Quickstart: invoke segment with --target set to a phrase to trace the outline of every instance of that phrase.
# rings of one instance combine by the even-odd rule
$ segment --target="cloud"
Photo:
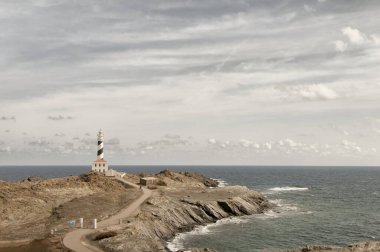
[[[230,153],[238,164],[245,153],[251,163],[255,163],[257,155],[269,154],[262,163],[276,161],[277,154],[294,153],[319,142],[334,145],[340,137],[347,137],[363,148],[370,142],[375,142],[372,147],[380,148],[380,141],[377,135],[372,139],[359,136],[349,127],[343,127],[350,135],[329,131],[329,135],[315,125],[332,122],[342,125],[351,125],[361,120],[361,116],[374,116],[378,111],[377,100],[380,94],[378,67],[379,52],[378,15],[380,5],[378,1],[318,1],[276,1],[241,0],[173,1],[169,0],[125,1],[60,1],[38,0],[37,4],[29,1],[0,1],[2,39],[0,45],[1,88],[0,97],[1,115],[17,118],[17,127],[10,127],[12,120],[0,120],[0,131],[13,150],[26,149],[30,152],[14,162],[46,160],[39,154],[43,149],[28,144],[29,136],[36,136],[50,143],[45,149],[59,157],[62,153],[77,153],[83,157],[78,162],[85,163],[96,154],[96,135],[99,124],[108,131],[106,140],[119,139],[105,146],[106,152],[115,146],[136,153],[136,158],[132,161],[124,155],[119,156],[117,162],[141,164],[150,155],[163,164],[173,156],[180,163],[193,162],[218,163],[225,157],[209,155],[215,152]],[[297,136],[301,132],[314,133],[301,141]],[[380,163],[380,155],[377,161],[362,159],[363,163]],[[180,135],[162,136],[167,132],[180,132]],[[73,159],[56,159],[61,163],[66,163]],[[297,161],[297,155],[285,157]],[[317,163],[324,162],[318,158],[312,160]],[[344,158],[338,159],[342,164],[347,163]],[[374,136],[380,127],[371,131]],[[3,133],[10,128],[11,134]],[[137,158],[143,152],[144,158]]]
[[[343,140],[333,143],[328,144],[326,143],[310,143],[297,141],[291,138],[284,138],[286,139],[270,140],[260,142],[248,139],[227,141],[230,143],[223,148],[215,148],[215,146],[220,147],[220,143],[224,141],[218,141],[214,144],[210,144],[209,147],[214,152],[220,152],[224,155],[228,155],[232,154],[235,156],[237,155],[241,158],[245,157],[248,158],[251,156],[257,158],[264,156],[271,156],[275,155],[280,158],[280,156],[294,158],[294,156],[311,158],[312,157],[316,158],[325,157],[348,157],[357,158],[361,156],[374,156],[377,150],[373,147],[364,147],[353,141]]]
[[[54,136],[57,137],[65,137],[65,134],[63,133],[55,133]]]
[[[376,46],[380,45],[380,37],[376,35],[372,34],[371,36],[370,34],[370,38]]]
[[[286,90],[289,94],[290,98],[300,98],[306,100],[330,100],[337,99],[339,96],[337,92],[323,84],[313,84],[309,85],[302,85],[290,87],[286,88]]]
[[[340,40],[336,40],[338,41],[335,41],[335,47],[336,51],[341,52],[343,52],[347,50],[348,44]]]
[[[360,153],[362,152],[362,148],[355,142],[346,140],[342,140],[342,145],[344,149],[349,151],[350,152],[355,152]]]
[[[31,146],[35,146],[40,147],[49,146],[51,143],[49,141],[42,139],[34,139],[36,140],[32,140],[28,142],[28,145]]]
[[[349,47],[350,46],[356,46],[357,48],[364,47],[375,47],[379,45],[380,41],[379,37],[375,34],[368,35],[356,28],[353,28],[349,26],[348,26],[341,29],[342,34],[343,34],[348,41],[346,42],[345,42],[341,40],[337,40],[334,42],[336,51],[341,52],[342,52],[346,51]]]
[[[0,153],[10,153],[12,150],[10,146],[4,146],[6,147],[2,146],[0,148]]]
[[[314,8],[307,4],[304,4],[304,8],[306,12],[311,13],[316,11]]]
[[[105,145],[118,145],[120,144],[120,140],[117,138],[113,138],[109,139],[105,141]]]
[[[8,116],[2,116],[1,118],[0,116],[0,120],[3,121],[16,121],[16,120],[15,116],[11,116],[7,117]]]
[[[66,120],[70,120],[75,119],[71,116],[65,116],[60,115],[56,116],[48,116],[48,119],[51,120],[55,121]]]
[[[131,146],[126,148],[127,152],[132,155],[155,153],[174,152],[183,150],[183,149],[193,145],[193,143],[190,139],[191,137],[186,138],[179,135],[173,134],[165,134],[162,138],[157,140],[151,141],[146,141],[138,142],[135,146]]]
[[[218,141],[214,138],[209,138],[208,141],[208,143],[212,144],[216,144],[217,142]]]
[[[253,145],[254,143],[253,142],[246,139],[241,139],[240,142],[243,147],[249,147]]]
[[[352,44],[360,45],[368,41],[368,39],[366,35],[357,29],[350,27],[344,27],[342,30],[342,34],[346,36]]]

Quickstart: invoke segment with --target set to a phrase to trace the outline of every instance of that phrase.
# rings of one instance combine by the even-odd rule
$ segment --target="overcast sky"
[[[105,158],[112,164],[198,164],[283,165],[380,165],[380,0],[159,0],[112,0],[108,1],[82,0],[2,0],[0,4],[0,164],[90,164],[96,157],[96,134],[101,127],[105,134]]]

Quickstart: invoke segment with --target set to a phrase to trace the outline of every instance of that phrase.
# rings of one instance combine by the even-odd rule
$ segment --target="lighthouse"
[[[102,130],[100,129],[100,130],[98,134],[97,144],[98,142],[97,149],[97,159],[93,162],[92,167],[92,171],[95,171],[103,173],[107,173],[108,169],[108,164],[106,160],[104,160],[104,134]]]

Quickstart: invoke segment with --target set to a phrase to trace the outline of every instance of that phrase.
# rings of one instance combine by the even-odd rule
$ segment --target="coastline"
[[[169,171],[164,171],[156,175],[159,179],[165,182],[166,186],[161,186],[155,190],[153,196],[141,208],[141,212],[134,218],[124,221],[129,222],[118,229],[113,229],[118,235],[100,241],[98,244],[106,250],[115,251],[170,251],[166,244],[178,234],[183,232],[190,231],[199,226],[204,226],[211,223],[215,223],[219,220],[231,217],[242,216],[261,213],[272,206],[266,198],[261,194],[242,186],[236,186],[216,187],[216,184],[204,184],[205,177],[191,173],[180,173]]]
[[[189,231],[198,226],[214,223],[221,219],[233,216],[241,216],[261,212],[270,206],[269,202],[260,194],[241,186],[226,187],[223,181],[218,182],[199,174],[187,172],[174,172],[166,170],[151,176],[156,176],[161,182],[161,186],[153,186],[153,196],[142,205],[140,210],[135,217],[122,218],[123,224],[109,227],[100,225],[95,234],[101,234],[110,230],[116,230],[116,236],[90,242],[106,250],[115,245],[115,239],[131,241],[125,238],[132,227],[149,226],[151,230],[147,232],[139,232],[143,241],[150,245],[150,249],[156,251],[167,251],[166,243],[176,235],[185,231]],[[65,227],[67,220],[77,215],[67,210],[76,207],[87,201],[96,200],[93,204],[117,192],[121,195],[125,194],[126,187],[117,181],[98,174],[91,173],[78,176],[50,179],[30,178],[15,182],[2,181],[0,185],[3,189],[2,197],[4,201],[1,226],[10,230],[9,237],[13,238],[12,234],[21,237],[27,235],[17,231],[22,227],[33,228],[35,224],[34,219],[42,220],[46,228],[25,239],[4,240],[0,242],[1,248],[9,248],[36,244],[50,247],[56,251],[64,251],[59,237],[63,237],[70,229]],[[18,201],[14,201],[15,197],[29,203],[25,207],[36,209],[29,212],[14,212],[17,207]],[[113,206],[113,211],[107,213],[100,209],[98,218],[106,220],[120,211],[120,207]],[[124,178],[136,184],[142,175],[127,174]],[[144,244],[140,242],[139,247],[134,244],[122,244],[122,251],[134,251],[124,247],[131,245],[139,252]],[[48,233],[49,229],[56,226],[60,228],[58,233],[52,236]],[[130,203],[138,196],[133,189],[126,188],[136,196],[130,196]],[[45,212],[38,211],[39,208],[45,209]],[[217,187],[220,182],[222,187]],[[104,194],[103,198],[97,198]]]
[[[134,251],[128,248],[135,246],[141,246],[136,251],[175,251],[179,249],[184,249],[192,251],[203,251],[188,247],[177,247],[169,245],[179,236],[187,234],[183,232],[204,232],[217,226],[251,219],[250,214],[259,213],[253,219],[273,218],[272,213],[280,214],[277,207],[284,203],[283,208],[292,210],[295,206],[289,206],[280,200],[269,200],[259,193],[242,186],[234,186],[218,187],[204,176],[187,172],[180,172],[164,171],[157,174],[127,174],[126,179],[134,183],[138,183],[140,177],[144,175],[156,176],[160,181],[162,185],[152,187],[153,197],[144,203],[140,209],[133,217],[124,218],[121,225],[112,227],[98,228],[96,235],[103,236],[109,232],[115,232],[114,236],[94,240],[94,236],[90,236],[91,244],[99,247],[106,251],[112,250],[117,251]],[[5,192],[12,194],[12,187],[17,191],[20,186],[24,190],[34,192],[33,196],[37,199],[42,195],[46,196],[50,193],[67,192],[67,186],[71,187],[75,184],[81,185],[77,189],[87,193],[89,187],[97,192],[89,196],[83,195],[77,199],[64,203],[60,203],[61,207],[54,207],[54,217],[64,217],[66,212],[63,210],[76,203],[93,199],[97,194],[104,194],[103,189],[98,188],[99,182],[106,183],[111,182],[114,187],[119,184],[110,178],[94,176],[95,181],[86,182],[76,176],[57,179],[37,180],[10,183],[9,188]],[[286,195],[297,194],[302,195],[313,188],[305,185],[297,187],[279,183],[278,185],[274,185],[262,191],[271,199],[273,195]],[[50,247],[60,251],[65,249],[51,243],[49,236],[48,240],[31,240],[30,245]],[[116,212],[105,214],[100,219],[106,219],[118,213]],[[314,249],[309,251],[319,251],[317,246],[307,246]],[[126,189],[122,187],[115,191],[121,190],[125,196]],[[147,250],[143,249],[145,245],[155,249]],[[211,243],[207,246],[207,242],[201,246],[204,247],[212,247]],[[309,215],[309,209],[300,209]],[[18,251],[9,246],[4,245],[12,251]],[[369,246],[378,246],[373,241]],[[284,248],[298,247],[289,245]],[[3,181],[0,185],[9,184]],[[4,198],[4,190],[0,192]],[[25,194],[20,191],[19,196]],[[321,244],[335,244],[326,242]],[[354,250],[341,250],[345,251],[356,251]],[[358,245],[356,249],[362,248]],[[70,194],[74,191],[70,189]],[[290,249],[285,251],[295,251]]]

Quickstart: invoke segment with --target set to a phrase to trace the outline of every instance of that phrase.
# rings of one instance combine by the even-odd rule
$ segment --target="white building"
[[[92,171],[100,172],[105,174],[108,173],[108,164],[106,160],[104,160],[104,135],[102,130],[100,129],[99,133],[98,134],[98,143],[97,160],[94,161],[92,165]]]

